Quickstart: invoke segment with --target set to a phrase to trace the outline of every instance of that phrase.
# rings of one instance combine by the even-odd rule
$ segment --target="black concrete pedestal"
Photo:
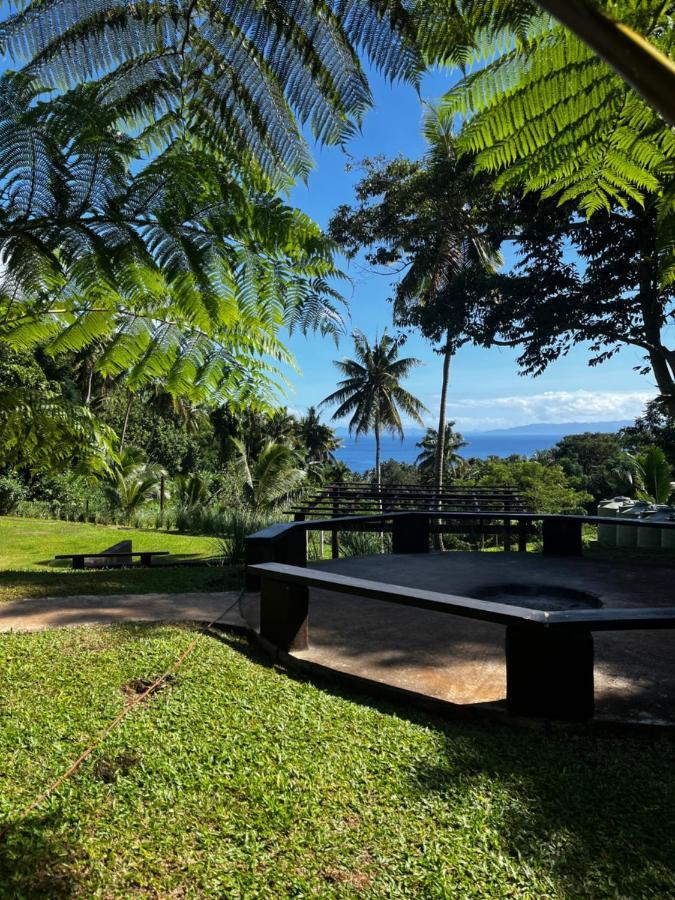
[[[592,718],[594,710],[593,642],[591,632],[562,633],[551,630],[508,626],[506,632],[507,704],[510,714],[571,721],[584,721]]]
[[[286,584],[279,581],[263,578],[261,586],[260,617],[260,636],[280,649],[287,651],[308,649],[308,588],[302,585]]]
[[[429,544],[430,524],[427,518],[420,516],[398,516],[393,519],[392,544],[392,550],[393,554],[424,553],[429,552]]]

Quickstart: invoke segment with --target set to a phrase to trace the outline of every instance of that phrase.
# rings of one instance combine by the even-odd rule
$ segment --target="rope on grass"
[[[0,840],[4,839],[14,826],[23,820],[38,807],[71,776],[77,771],[80,767],[126,717],[135,708],[161,685],[166,682],[167,678],[177,672],[194,649],[202,636],[236,606],[240,604],[246,589],[242,588],[235,601],[214,619],[201,629],[187,647],[179,656],[173,666],[168,669],[151,684],[131,700],[113,720],[101,730],[95,740],[45,789],[26,806],[22,810],[17,817],[0,829]]]

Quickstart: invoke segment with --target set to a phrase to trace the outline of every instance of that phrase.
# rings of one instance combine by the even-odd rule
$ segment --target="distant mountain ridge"
[[[554,435],[562,436],[587,432],[611,433],[633,424],[633,420],[616,420],[613,421],[579,422],[557,423],[536,423],[508,428],[494,429],[480,433],[487,434],[521,434]]]

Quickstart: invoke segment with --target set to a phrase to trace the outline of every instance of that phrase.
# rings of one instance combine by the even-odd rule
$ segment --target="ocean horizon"
[[[516,454],[529,457],[537,451],[551,448],[561,440],[561,436],[552,434],[464,433],[464,439],[468,444],[459,451],[460,456],[485,459],[490,456],[506,457]],[[335,457],[354,471],[360,473],[373,468],[375,463],[375,438],[371,435],[356,437],[341,434],[342,447],[335,452]],[[387,434],[381,438],[381,458],[383,462],[388,459],[413,464],[421,451],[416,445],[423,435],[416,433],[400,439]]]

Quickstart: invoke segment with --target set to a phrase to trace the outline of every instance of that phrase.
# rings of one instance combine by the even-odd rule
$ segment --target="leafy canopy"
[[[0,79],[0,249],[4,264],[0,286],[0,338],[21,350],[41,345],[53,354],[91,349],[99,372],[108,377],[124,377],[132,390],[150,382],[194,400],[223,398],[248,404],[267,396],[279,384],[274,363],[291,360],[277,335],[282,327],[335,333],[341,331],[336,292],[329,280],[336,276],[331,247],[312,220],[280,201],[259,178],[244,183],[212,155],[178,141],[138,172],[134,169],[140,153],[138,142],[118,133],[107,111],[100,104],[99,89],[83,87],[58,100],[41,102],[39,86],[21,74]]]
[[[437,27],[432,29],[425,49],[428,59],[467,67],[468,71],[444,98],[440,113],[451,121],[458,115],[467,121],[461,136],[461,148],[476,155],[477,168],[499,174],[498,186],[518,186],[574,202],[587,216],[603,209],[609,211],[615,203],[641,202],[654,193],[660,198],[661,242],[668,255],[662,278],[674,279],[675,225],[672,220],[675,212],[675,136],[671,128],[627,83],[583,42],[528,0],[455,0],[448,4],[427,0],[421,9],[436,11]],[[599,5],[644,36],[667,55],[673,54],[672,4],[629,0],[609,0]]]
[[[161,152],[178,140],[189,139],[193,146],[233,162],[240,170],[257,166],[277,183],[309,172],[310,158],[300,127],[306,122],[318,139],[336,144],[352,136],[372,99],[357,51],[362,51],[385,76],[416,80],[423,65],[414,45],[414,32],[408,4],[400,0],[179,0],[145,0],[139,3],[95,0],[73,3],[68,0],[16,0],[0,28],[0,49],[26,72],[56,93],[67,94],[83,83],[99,85],[98,100],[118,129],[137,138],[146,155]]]

